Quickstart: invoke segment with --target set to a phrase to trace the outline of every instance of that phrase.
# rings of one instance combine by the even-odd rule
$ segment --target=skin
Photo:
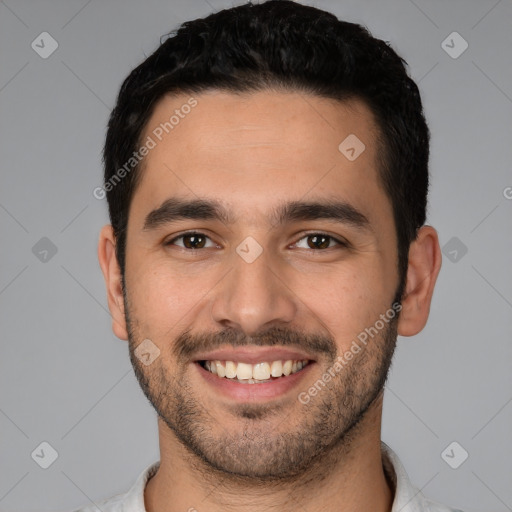
[[[129,206],[124,297],[111,225],[102,228],[97,255],[105,278],[114,334],[129,343],[132,363],[142,388],[159,413],[160,469],[146,486],[145,501],[147,512],[170,512],[187,510],[242,511],[282,510],[327,511],[391,511],[393,492],[383,472],[380,445],[382,406],[382,383],[378,377],[385,377],[397,334],[410,337],[422,330],[427,320],[434,286],[442,261],[436,230],[424,225],[410,248],[406,288],[399,319],[388,324],[307,406],[297,401],[297,392],[307,390],[331,367],[335,357],[346,352],[355,338],[391,307],[398,285],[396,234],[390,202],[378,178],[376,129],[371,112],[361,101],[339,102],[292,92],[267,91],[241,95],[214,91],[195,96],[199,104],[146,157],[141,181]],[[177,349],[187,341],[193,353],[202,341],[218,349],[226,341],[249,346],[254,335],[263,344],[279,344],[277,327],[291,334],[283,346],[310,349],[317,357],[297,390],[263,403],[234,403],[206,384],[191,360],[178,357]],[[363,231],[348,224],[322,219],[272,224],[268,216],[279,203],[296,200],[324,201],[335,198],[350,203],[367,217],[370,229]],[[236,219],[229,225],[216,220],[180,220],[147,232],[143,229],[145,217],[169,197],[218,199]],[[186,95],[166,97],[156,106],[143,138],[190,98]],[[349,161],[337,148],[349,134],[355,134],[367,147],[355,161]],[[160,356],[147,367],[132,354],[139,343],[148,337],[160,350]],[[209,237],[206,248],[193,250],[183,248],[184,239],[165,245],[187,230],[196,230]],[[250,265],[237,254],[236,247],[249,235],[264,249],[260,256]],[[328,249],[311,248],[307,240],[316,232],[349,242],[347,247],[331,241]],[[309,338],[330,350],[315,352]],[[238,338],[221,337],[228,330]]]

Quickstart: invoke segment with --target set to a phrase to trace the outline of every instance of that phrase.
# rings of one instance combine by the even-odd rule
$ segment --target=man
[[[437,232],[424,224],[428,185],[429,135],[417,87],[407,74],[402,59],[384,42],[374,38],[361,26],[340,21],[327,12],[284,0],[232,8],[185,24],[125,79],[109,123],[104,153],[105,181],[111,224],[102,228],[98,251],[116,336],[129,342],[130,358],[142,389],[158,414],[161,460],[143,471],[130,491],[97,505],[103,512],[252,511],[406,512],[454,510],[428,500],[412,486],[398,458],[380,439],[383,390],[398,335],[413,336],[425,327],[441,259]]]

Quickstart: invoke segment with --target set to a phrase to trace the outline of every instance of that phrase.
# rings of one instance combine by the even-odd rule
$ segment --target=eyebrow
[[[321,201],[313,201],[309,202],[295,201],[282,205],[276,208],[272,217],[273,224],[281,225],[287,222],[301,221],[330,220],[340,223],[347,224],[362,230],[371,230],[370,222],[366,216],[360,211],[350,204],[342,201],[330,200],[325,200]]]
[[[334,200],[324,200],[320,201],[294,201],[282,204],[273,209],[269,220],[273,226],[278,226],[286,223],[300,221],[329,220],[350,225],[361,230],[371,231],[371,226],[367,217],[360,211],[348,203]],[[164,201],[161,206],[151,211],[145,218],[143,230],[148,231],[154,230],[166,224],[182,220],[215,220],[227,225],[234,224],[237,219],[219,202],[215,200],[194,199],[190,200],[173,197]]]
[[[152,230],[156,229],[165,224],[185,219],[196,220],[217,220],[225,224],[233,224],[234,220],[228,213],[224,206],[217,201],[200,199],[192,200],[187,200],[179,198],[169,198],[163,202],[161,206],[153,210],[146,216],[143,228],[144,231]]]

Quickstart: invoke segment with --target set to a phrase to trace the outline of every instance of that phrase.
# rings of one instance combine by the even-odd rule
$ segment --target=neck
[[[243,512],[259,512],[266,510],[317,512],[323,511],[358,512],[369,510],[376,512],[391,512],[393,492],[387,481],[382,464],[380,433],[382,405],[382,396],[371,407],[361,421],[339,445],[319,457],[306,473],[288,481],[256,481],[225,474],[211,467],[190,453],[175,437],[159,418],[159,431],[161,458],[159,470],[147,484],[144,497],[147,512],[200,512],[205,509],[211,512],[232,511]]]

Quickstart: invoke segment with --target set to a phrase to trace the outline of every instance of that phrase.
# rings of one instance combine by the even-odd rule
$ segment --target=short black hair
[[[273,89],[293,91],[341,101],[352,99],[362,100],[371,110],[378,126],[379,160],[377,164],[382,185],[392,205],[398,243],[398,272],[403,291],[408,264],[409,245],[416,237],[418,228],[425,224],[428,187],[429,130],[425,120],[418,87],[407,74],[405,61],[385,42],[374,37],[361,25],[339,20],[331,13],[288,0],[271,0],[258,4],[249,3],[217,12],[204,18],[186,22],[162,39],[159,48],[130,73],[122,85],[115,106],[110,116],[103,154],[105,180],[110,218],[116,240],[116,255],[123,277],[125,265],[126,233],[130,203],[140,177],[141,165],[137,165],[120,180],[113,182],[116,172],[126,164],[140,145],[142,135],[157,102],[170,93],[198,94],[210,90],[219,90],[239,94]]]

